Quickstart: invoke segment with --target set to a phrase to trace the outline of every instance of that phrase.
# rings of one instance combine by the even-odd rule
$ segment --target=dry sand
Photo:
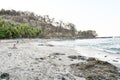
[[[19,43],[16,43],[16,40],[2,40],[0,43],[0,74],[5,73],[9,73],[10,77],[10,80],[84,80],[86,79],[82,78],[72,75],[69,71],[69,66],[70,64],[79,62],[81,61],[71,61],[68,57],[68,55],[73,55],[77,54],[76,51],[71,48],[58,46],[54,46],[47,44],[45,40],[19,40]],[[13,48],[13,45],[16,44],[15,48]]]
[[[86,79],[82,77],[78,77],[69,72],[70,67],[68,66],[71,64],[81,62],[85,62],[85,60],[84,59],[74,60],[71,59],[67,56],[76,55],[80,55],[90,57],[94,57],[108,61],[112,63],[119,64],[116,66],[119,66],[120,60],[120,56],[116,56],[110,55],[108,53],[97,51],[91,49],[87,49],[83,48],[79,49],[79,53],[76,49],[70,47],[60,46],[56,46],[48,44],[47,45],[47,40],[31,40],[25,39],[27,40],[19,40],[19,43],[16,43],[16,40],[2,40],[0,43],[0,74],[5,73],[9,73],[10,77],[10,80],[84,80]],[[16,44],[15,48],[13,48],[13,45]],[[116,60],[117,57],[117,62],[112,60]],[[115,59],[111,59],[112,58],[113,58]]]

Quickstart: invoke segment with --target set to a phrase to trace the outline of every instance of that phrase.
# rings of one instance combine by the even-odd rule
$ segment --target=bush
[[[42,36],[41,33],[42,32],[40,28],[33,28],[25,24],[15,25],[17,24],[10,23],[6,23],[4,20],[0,19],[0,38],[4,39],[5,38],[9,38],[7,39],[12,38],[33,38]]]

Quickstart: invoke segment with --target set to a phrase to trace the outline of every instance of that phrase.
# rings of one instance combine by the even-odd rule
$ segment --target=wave
[[[70,46],[77,47],[81,47],[79,46],[84,47],[94,48],[95,49],[104,51],[112,53],[120,53],[120,38],[103,38],[105,39],[102,38],[100,39],[83,39],[69,40],[55,41],[50,42],[50,44],[57,45],[65,46],[72,47]]]

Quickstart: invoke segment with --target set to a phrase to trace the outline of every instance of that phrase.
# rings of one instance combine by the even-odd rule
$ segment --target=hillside
[[[83,34],[80,33],[82,33],[80,30],[79,33],[76,29],[75,25],[72,23],[65,23],[62,21],[56,22],[54,18],[50,18],[48,15],[40,16],[42,15],[37,15],[32,12],[24,11],[25,12],[21,11],[9,10],[1,9],[0,12],[0,18],[5,20],[8,23],[22,24],[26,24],[31,27],[36,27],[41,29],[43,33],[42,32],[42,37],[47,38],[77,38],[75,37],[82,38],[89,38],[88,36],[85,36],[89,33],[85,33],[84,35],[84,31]],[[91,36],[92,35],[92,37],[90,37],[91,38],[96,37],[96,32],[94,32],[94,34],[90,32],[90,33]]]

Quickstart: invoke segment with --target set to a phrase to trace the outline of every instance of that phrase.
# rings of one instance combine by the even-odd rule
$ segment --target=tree
[[[72,36],[75,37],[77,29],[76,31],[76,29],[74,24],[70,23],[68,23],[68,26],[70,30]]]
[[[16,25],[16,24],[11,23],[7,23],[3,20],[1,18],[0,23],[0,38],[27,38],[36,37],[40,37],[41,35],[41,29],[39,28],[33,28],[25,24]]]
[[[85,31],[78,31],[78,37],[81,38],[95,38],[97,35],[96,31],[92,30],[89,30]]]

